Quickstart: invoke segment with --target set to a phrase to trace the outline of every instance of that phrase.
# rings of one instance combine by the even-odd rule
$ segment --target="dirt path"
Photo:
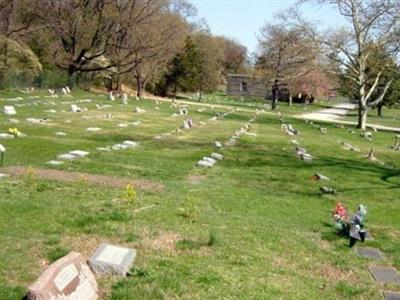
[[[330,108],[326,109],[315,112],[314,112],[303,114],[297,117],[309,120],[324,121],[335,121],[344,117],[352,110],[355,110],[357,107],[357,105],[348,103],[342,103]]]
[[[16,166],[10,166],[8,167],[0,168],[0,173],[3,173],[15,176],[25,176],[28,174],[32,174],[42,179],[59,181],[64,182],[79,182],[86,181],[91,184],[119,188],[125,188],[129,184],[133,184],[136,188],[144,190],[161,191],[163,190],[163,185],[159,183],[146,180],[134,180],[132,179],[119,177],[102,175],[98,175],[80,172],[72,172],[50,169],[41,169]]]
[[[353,126],[357,125],[357,122],[350,121],[346,121],[340,120],[344,117],[352,110],[357,109],[357,105],[349,103],[342,103],[330,108],[326,109],[315,112],[308,113],[294,116],[297,118],[307,120],[320,121],[330,123],[334,123],[348,125],[353,125]],[[400,128],[381,125],[375,124],[367,124],[367,127],[372,128],[379,130],[386,131],[390,131],[400,133]]]

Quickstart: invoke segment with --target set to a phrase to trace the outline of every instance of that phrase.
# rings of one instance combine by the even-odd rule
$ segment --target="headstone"
[[[70,107],[71,112],[77,113],[82,111],[83,110],[76,105],[74,104],[73,103]]]
[[[112,91],[110,91],[109,96],[109,100],[111,101],[115,101],[115,98]]]
[[[77,157],[82,158],[90,154],[89,152],[80,150],[73,150],[75,151],[70,151],[69,154],[71,154]]]
[[[83,257],[80,253],[72,252],[71,253],[50,265],[28,289],[27,299],[30,300],[79,300],[77,299],[94,300],[99,299],[97,283],[93,273],[87,265]]]
[[[56,132],[55,135],[60,136],[66,136],[67,134],[63,132]]]
[[[123,105],[127,105],[128,103],[128,96],[125,92],[121,97],[121,101]]]
[[[356,249],[355,247],[355,252],[358,256],[366,258],[378,260],[385,259],[385,257],[379,249],[372,248],[368,247],[357,247]]]
[[[214,158],[208,157],[203,157],[203,159],[201,160],[206,161],[213,165],[217,162]]]
[[[62,165],[63,163],[62,161],[52,160],[50,162],[49,160],[46,164],[54,166]]]
[[[196,165],[199,167],[208,168],[214,167],[212,166],[215,165],[209,162],[210,161],[201,160],[199,161],[198,161]]]
[[[89,264],[92,269],[95,273],[102,273],[115,274],[123,276],[126,276],[133,264],[137,253],[136,249],[132,249],[106,244],[104,243],[98,248],[89,260]]]
[[[72,154],[68,153],[66,154],[62,154],[57,156],[57,159],[60,160],[73,160],[77,158],[78,157]]]
[[[400,277],[397,271],[394,267],[373,266],[372,265],[369,269],[371,273],[375,280],[379,283],[389,283],[400,284]]]
[[[218,141],[215,141],[214,144],[216,148],[222,148],[222,143]]]
[[[315,180],[328,180],[329,182],[330,178],[327,178],[329,177],[323,175],[319,173],[315,173],[313,177]]]
[[[10,115],[16,115],[16,111],[14,107],[12,106],[4,106],[3,112],[5,113],[3,114]]]
[[[128,141],[124,141],[122,144],[127,146],[129,148],[133,148],[137,147],[138,143],[135,143],[137,142],[126,140]]]
[[[223,159],[223,155],[222,155],[218,153],[212,153],[211,155],[211,159],[212,158],[216,160],[222,160]]]
[[[7,133],[0,133],[0,140],[3,139],[11,139],[15,138],[15,136]]]
[[[136,107],[135,110],[136,113],[144,113],[145,111],[145,110],[138,107]]]
[[[97,150],[100,151],[108,152],[111,151],[111,147],[107,146],[109,147],[98,147]]]
[[[387,291],[383,291],[383,293],[385,300],[400,300],[400,293],[398,292]]]
[[[97,127],[90,127],[85,130],[88,132],[96,132],[101,131],[101,128]]]

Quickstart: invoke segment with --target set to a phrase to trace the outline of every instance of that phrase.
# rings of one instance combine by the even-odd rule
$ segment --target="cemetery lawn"
[[[289,109],[284,120],[302,133],[292,138],[285,134],[277,117],[270,113],[260,113],[249,129],[258,136],[243,135],[236,145],[215,149],[214,140],[225,142],[254,115],[249,112],[237,111],[218,121],[210,121],[217,111],[228,112],[230,108],[212,110],[209,106],[198,112],[199,106],[188,105],[189,115],[195,123],[204,122],[206,126],[171,133],[182,124],[185,116],[171,117],[178,110],[166,102],[155,103],[151,100],[135,101],[131,99],[127,107],[107,101],[106,96],[74,91],[74,97],[46,98],[45,91],[32,94],[0,93],[0,106],[15,105],[17,116],[0,115],[0,133],[7,132],[9,127],[17,127],[26,137],[0,141],[7,148],[4,167],[17,166],[29,167],[23,175],[0,179],[0,299],[22,299],[28,287],[51,262],[71,251],[81,252],[87,259],[101,242],[106,242],[138,249],[138,256],[130,278],[97,277],[104,299],[382,299],[381,288],[368,273],[368,265],[376,263],[358,257],[347,247],[348,241],[335,235],[332,226],[332,211],[336,202],[341,201],[353,213],[360,202],[368,206],[367,228],[375,240],[366,242],[367,246],[379,248],[387,257],[381,264],[400,268],[400,152],[393,151],[394,133],[375,132],[371,142],[342,128],[324,125],[329,131],[325,135],[303,121],[291,118]],[[36,168],[76,172],[119,177],[154,184],[136,188],[137,199],[128,194],[130,188],[94,185],[83,176],[76,182],[55,181],[38,177]],[[87,157],[53,167],[45,164],[60,154],[79,149],[91,152]],[[213,152],[224,154],[224,159],[211,169],[198,169],[195,162]],[[134,149],[101,152],[96,148],[113,145],[130,139],[140,144]],[[307,164],[297,158],[291,139],[296,139],[315,159]],[[69,111],[70,102],[91,98],[92,103],[77,103],[88,112],[74,113]],[[362,158],[372,146],[382,164]],[[323,185],[337,189],[337,195],[320,195],[319,188]],[[25,120],[31,117],[52,119],[46,124],[33,125]],[[344,151],[339,141],[344,141],[360,148],[361,152]],[[317,172],[329,177],[331,181],[315,182],[309,178]],[[101,127],[101,132],[86,132],[87,127]],[[146,113],[132,113],[134,107],[145,109]],[[95,105],[111,104],[111,108],[97,109]],[[12,102],[6,99],[23,96],[22,101]],[[385,286],[389,290],[400,291],[400,286]],[[167,132],[172,134],[159,139],[154,138]],[[19,123],[10,123],[10,118],[18,119]],[[55,136],[60,130],[67,136]],[[129,123],[140,120],[138,127]],[[119,124],[129,124],[127,128],[118,127]],[[113,119],[104,118],[112,112]],[[53,108],[57,113],[45,112]]]

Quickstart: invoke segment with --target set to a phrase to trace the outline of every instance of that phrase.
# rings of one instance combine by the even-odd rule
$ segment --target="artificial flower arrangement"
[[[9,128],[8,130],[9,134],[14,135],[15,137],[19,137],[24,135],[16,128]]]

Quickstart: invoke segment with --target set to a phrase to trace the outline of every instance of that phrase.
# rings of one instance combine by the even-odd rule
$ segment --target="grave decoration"
[[[23,134],[16,128],[9,128],[8,130],[9,134],[13,135],[15,137],[21,137],[25,135]]]
[[[391,148],[396,151],[400,151],[400,135],[396,135],[395,138],[395,142],[393,146]]]
[[[316,181],[323,180],[328,180],[328,181],[331,179],[319,173],[315,173],[312,177],[312,179]]]
[[[299,133],[299,131],[293,128],[294,127],[290,124],[282,124],[281,127],[281,129],[285,131],[287,135],[293,136],[294,135],[298,135]]]
[[[71,253],[50,265],[28,289],[27,300],[53,300],[76,299],[95,300],[99,299],[97,282],[92,272],[86,263],[82,255],[76,252],[71,252]]]
[[[336,190],[332,188],[324,186],[319,188],[321,189],[320,190],[322,194],[336,194]]]
[[[301,147],[296,147],[296,153],[299,158],[304,161],[308,162],[312,161],[313,158],[310,153],[308,153],[306,149]]]
[[[367,210],[365,206],[361,204],[360,204],[356,213],[352,218],[350,222],[350,227],[349,236],[350,238],[349,247],[353,247],[357,241],[358,240],[365,242],[366,232],[364,228],[367,214]]]
[[[89,260],[89,264],[92,269],[95,273],[104,274],[114,274],[122,276],[126,276],[133,265],[137,254],[137,249],[130,249],[103,243],[99,247],[91,257]]]

